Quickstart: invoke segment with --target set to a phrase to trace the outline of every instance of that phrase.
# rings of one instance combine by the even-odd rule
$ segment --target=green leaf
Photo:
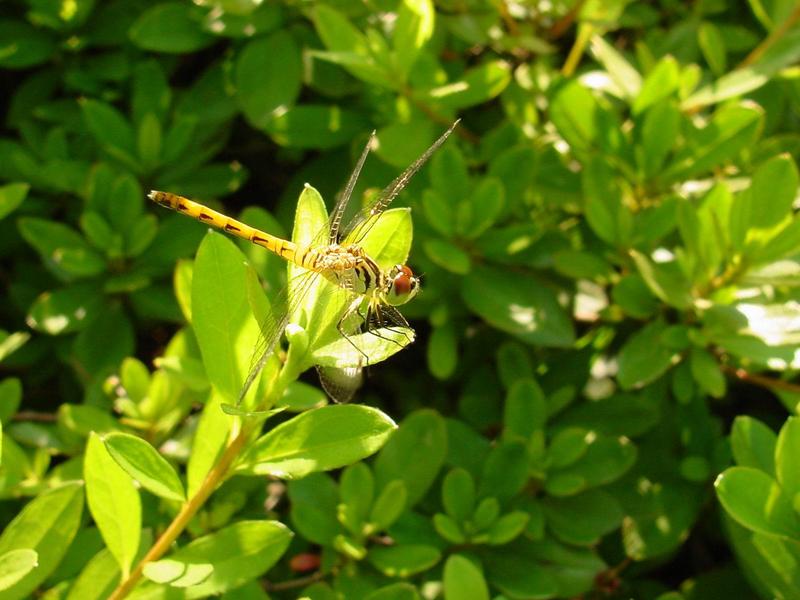
[[[457,225],[459,233],[470,239],[476,238],[490,228],[499,217],[505,205],[505,190],[500,179],[493,177],[486,177],[481,179],[475,188],[466,198],[459,207],[459,220]]]
[[[127,315],[119,304],[106,305],[88,325],[79,332],[73,345],[73,360],[77,361],[77,367],[83,369],[87,373],[98,373],[106,369],[114,368],[126,357],[131,355],[134,351],[134,334],[132,325]]]
[[[118,584],[120,576],[118,565],[113,555],[108,549],[104,548],[92,557],[74,581],[66,600],[103,600],[109,597]]]
[[[300,92],[302,69],[300,50],[291,35],[286,31],[278,31],[268,36],[252,40],[241,50],[236,61],[235,80],[237,91],[236,99],[248,121],[256,128],[263,129],[275,114],[286,110],[294,104]]]
[[[327,149],[346,144],[360,131],[368,125],[361,113],[343,108],[336,105],[318,105],[306,104],[292,107],[286,111],[276,115],[265,124],[264,129],[277,144],[299,148]]]
[[[594,433],[581,428],[571,427],[567,427],[557,432],[551,440],[547,449],[547,456],[550,467],[554,469],[565,467],[574,463],[583,456],[594,439]]]
[[[434,238],[425,241],[424,246],[425,252],[432,261],[442,268],[458,275],[466,275],[471,269],[471,260],[469,255],[463,250],[454,244],[444,240]]]
[[[716,81],[704,86],[683,101],[682,109],[690,111],[735,97],[740,96],[757,89],[769,82],[774,75],[786,67],[795,63],[800,57],[800,30],[792,29],[781,37],[764,52],[760,59],[750,66],[733,70],[723,75]]]
[[[463,278],[461,290],[462,297],[469,308],[492,325],[515,336],[525,342],[536,346],[569,347],[574,341],[574,334],[571,321],[564,310],[559,304],[555,292],[541,283],[532,275],[525,275],[525,285],[520,285],[520,276],[514,272],[480,266],[475,266],[469,275]]]
[[[144,168],[148,170],[153,168],[158,164],[162,151],[162,141],[163,133],[161,125],[158,119],[154,113],[147,113],[143,118],[139,126],[137,133],[137,152]]]
[[[436,513],[433,518],[433,525],[436,532],[440,536],[445,540],[452,544],[461,544],[466,543],[467,539],[457,522],[449,516],[441,513]]]
[[[642,84],[642,78],[639,73],[630,63],[613,45],[608,43],[599,35],[594,35],[591,40],[590,48],[594,56],[604,67],[614,82],[624,93],[628,101],[638,97]]]
[[[234,243],[220,234],[209,232],[203,240],[198,250],[192,277],[192,325],[199,345],[209,381],[226,397],[228,403],[235,404],[251,364],[251,356],[259,338],[260,328],[250,309],[247,293],[248,268],[244,257]]]
[[[448,515],[453,518],[456,522],[461,523],[465,522],[471,515],[475,507],[476,494],[475,483],[469,472],[462,468],[457,468],[450,471],[445,477],[442,484],[442,503]]]
[[[402,422],[399,428],[392,436],[375,461],[374,469],[378,490],[395,480],[404,481],[408,495],[408,507],[413,506],[422,498],[435,479],[445,459],[447,448],[447,436],[444,422],[441,416],[431,410],[420,410],[413,413]]]
[[[356,463],[349,466],[343,471],[339,484],[339,490],[341,501],[339,508],[340,521],[349,528],[352,533],[357,534],[361,532],[369,511],[372,505],[375,491],[374,480],[371,470],[364,463]]]
[[[660,423],[661,413],[658,405],[648,393],[616,393],[597,400],[572,405],[559,415],[558,422],[560,426],[576,426],[587,431],[595,431],[610,435],[624,435],[630,437],[639,436],[647,432]]]
[[[615,174],[606,160],[602,156],[594,154],[586,162],[582,173],[581,182],[585,198],[585,211],[587,222],[595,232],[603,241],[618,247],[629,247],[633,228],[632,215],[624,203],[622,193],[617,183]]]
[[[727,69],[726,51],[724,39],[721,34],[719,28],[710,21],[703,21],[697,31],[699,45],[705,59],[713,73],[718,76],[725,73]]]
[[[409,583],[401,582],[386,586],[371,592],[363,598],[365,600],[420,600],[420,596],[415,586]],[[333,593],[331,590],[331,597],[325,597],[309,596],[309,600],[334,600]],[[308,594],[309,588],[305,588],[304,592]]]
[[[630,252],[639,273],[651,292],[666,303],[676,308],[684,310],[690,306],[692,301],[690,289],[690,283],[686,278],[675,262],[667,263],[656,263],[645,255],[632,249]]]
[[[458,356],[458,337],[452,322],[448,322],[440,326],[434,328],[430,335],[427,350],[428,367],[432,374],[439,379],[447,379],[453,374],[457,366]]]
[[[503,386],[508,389],[512,387],[517,381],[534,378],[534,371],[529,348],[518,342],[513,340],[508,340],[500,345],[498,349],[496,355],[498,374]]]
[[[456,110],[482,104],[501,94],[511,81],[511,67],[504,61],[497,60],[488,62],[469,70],[457,81],[433,88],[418,94],[419,100],[425,103],[429,102],[443,109]]]
[[[510,548],[501,552],[496,551],[487,556],[485,563],[488,581],[510,598],[547,598],[558,597],[559,587],[555,578],[542,564],[532,561],[531,557],[523,555]]]
[[[619,367],[617,378],[623,389],[629,389],[647,384],[655,380],[665,373],[673,363],[676,352],[662,344],[662,337],[666,330],[666,326],[662,321],[658,320],[647,325],[632,335],[624,344],[618,356]]]
[[[382,446],[396,426],[390,418],[380,411],[371,407],[351,405],[333,405],[307,411],[278,426],[257,440],[248,450],[237,467],[237,472],[254,475],[269,475],[289,479],[301,477],[313,472],[333,469],[351,464],[372,454]]]
[[[21,549],[12,550],[0,555],[0,592],[11,587],[24,577],[36,567],[38,566],[38,556],[37,552],[33,550],[20,548]]]
[[[370,40],[341,13],[325,4],[317,4],[313,13],[313,19],[316,30],[323,42],[330,52],[326,53],[316,53],[321,57],[339,64],[356,77],[364,81],[382,87],[394,88],[396,84],[385,66],[377,63],[370,45]]]
[[[395,208],[384,211],[360,242],[361,248],[384,269],[389,269],[398,264],[405,264],[410,251],[412,242],[413,225],[410,208]],[[344,243],[350,243],[353,236],[349,235],[345,238]],[[360,231],[356,229],[354,233]]]
[[[519,379],[511,386],[506,397],[503,420],[504,424],[504,435],[510,439],[518,438],[527,443],[535,432],[543,432],[548,414],[547,401],[539,384],[533,379]]]
[[[93,276],[102,273],[106,267],[105,262],[101,256],[94,251],[78,233],[68,226],[53,221],[31,217],[24,217],[17,222],[21,235],[40,255],[46,266],[61,278],[68,280]]]
[[[776,226],[792,213],[792,206],[797,190],[799,181],[798,170],[791,156],[786,153],[772,158],[759,166],[754,173],[750,187],[744,198],[740,197],[734,206],[744,202],[748,203],[746,218],[748,228],[759,228],[764,229]]]
[[[596,544],[606,534],[616,529],[621,525],[624,514],[619,502],[610,494],[601,490],[589,490],[575,496],[558,498],[546,498],[542,501],[548,528],[561,540],[570,544],[585,546]]]
[[[158,452],[155,448],[139,437],[123,433],[113,433],[106,436],[103,440],[110,455],[131,477],[139,482],[145,489],[162,498],[182,502],[186,500],[184,489],[179,477],[175,470]]]
[[[26,197],[31,186],[26,183],[10,183],[0,187],[0,219],[3,219],[20,206]]]
[[[184,547],[169,555],[163,560],[148,564],[145,574],[151,573],[162,577],[166,572],[179,573],[191,573],[198,577],[208,571],[206,565],[213,567],[213,571],[199,584],[192,586],[191,597],[207,597],[234,589],[266,572],[285,552],[293,536],[292,532],[278,521],[239,521],[221,530],[194,540]]]
[[[489,600],[490,597],[488,587],[480,568],[467,558],[459,554],[453,554],[446,560],[443,577],[444,593],[445,600]]]
[[[797,458],[800,454],[800,417],[791,416],[786,420],[779,433],[775,449],[775,474],[778,482],[784,492],[793,497],[800,493],[800,475],[797,468]]]
[[[64,403],[59,406],[58,413],[58,425],[83,437],[88,437],[92,431],[99,434],[120,430],[120,426],[113,416],[106,411],[94,406],[84,404],[78,405]]]
[[[419,53],[424,44],[431,38],[434,29],[435,9],[432,0],[402,0],[397,15],[393,36],[393,43],[395,54],[395,60],[401,73],[405,76],[414,64]]]
[[[56,41],[42,29],[38,29],[22,21],[3,19],[0,22],[0,67],[12,69],[23,69],[43,63],[49,59],[56,49]]]
[[[434,190],[443,201],[447,209],[440,209],[433,212],[451,214],[448,210],[452,210],[469,195],[472,189],[466,159],[456,144],[445,144],[430,160],[429,177]]]
[[[52,291],[43,292],[35,301],[29,310],[26,322],[33,329],[51,335],[58,335],[75,332],[81,329],[97,315],[104,301],[102,293],[96,284],[92,283],[76,284]]]
[[[777,442],[777,437],[773,431],[759,420],[745,415],[739,415],[734,420],[730,439],[732,452],[737,464],[741,466],[756,468],[771,476],[775,473],[775,450]]]
[[[115,157],[124,161],[128,167],[135,162],[135,150],[134,131],[129,121],[113,106],[98,100],[85,98],[80,101],[80,105],[85,125],[100,146]]]
[[[493,496],[502,501],[510,499],[522,490],[529,477],[530,461],[527,448],[524,444],[516,442],[508,442],[504,441],[493,448],[489,454],[483,468],[479,489],[479,497]]]
[[[138,551],[141,532],[141,502],[138,491],[129,475],[112,459],[98,434],[92,433],[88,440],[84,462],[84,479],[86,483],[87,502],[93,518],[99,529],[108,548],[116,559],[123,574],[123,578],[127,576]]]
[[[588,279],[592,280],[601,279],[607,280],[612,273],[612,269],[608,262],[601,257],[594,253],[584,251],[572,250],[564,250],[558,252],[553,255],[554,263],[554,268],[559,272],[573,279]]]
[[[487,542],[492,545],[505,545],[523,533],[530,519],[530,515],[524,511],[513,511],[502,516],[493,523],[485,534],[488,536]]]
[[[383,547],[377,546],[371,547],[366,559],[379,571],[389,577],[401,577],[405,578],[427,570],[436,565],[441,558],[441,551],[436,547],[418,544],[398,544],[394,546]]]
[[[147,114],[153,114],[161,124],[165,122],[171,103],[171,91],[165,73],[156,59],[138,63],[134,68],[133,77],[133,96],[131,100],[131,105],[134,123],[141,123]]]
[[[500,514],[500,505],[497,498],[491,496],[482,499],[476,508],[472,516],[472,524],[475,529],[480,531],[494,524],[497,520]]]
[[[638,318],[645,318],[649,317],[655,313],[659,306],[657,300],[646,285],[643,278],[637,273],[633,273],[622,277],[612,290],[612,295],[613,299],[626,314]]]
[[[291,501],[290,515],[295,528],[303,537],[312,542],[321,545],[332,545],[334,540],[343,530],[336,517],[339,496],[337,487],[331,477],[323,473],[313,473],[308,476],[299,480],[290,481],[288,485],[289,497]]]
[[[35,551],[38,556],[38,566],[1,593],[4,600],[20,600],[29,597],[56,568],[66,553],[80,525],[83,506],[83,485],[73,482],[41,493],[28,503],[24,507],[5,528],[0,538],[0,557],[11,551],[23,549]]]
[[[727,104],[718,109],[706,126],[691,133],[690,142],[681,153],[661,175],[665,181],[678,181],[700,174],[719,166],[732,159],[745,148],[752,144],[763,126],[764,114],[763,109],[752,103],[743,103],[739,104]]]
[[[677,141],[680,129],[681,115],[674,103],[669,101],[664,101],[653,104],[644,113],[641,129],[642,146],[641,163],[645,174],[649,177],[657,177],[666,158],[672,151]]]
[[[633,114],[639,114],[655,103],[675,93],[679,84],[679,65],[673,56],[664,56],[648,74],[644,80],[639,94],[633,103],[632,110]]]
[[[627,472],[636,461],[637,453],[636,447],[625,437],[614,438],[605,436],[592,435],[585,453],[576,461],[564,468],[548,473],[548,478],[545,485],[546,490],[552,495],[563,496],[571,496],[586,489],[606,484],[617,479]]]
[[[375,525],[377,531],[382,531],[386,530],[397,521],[407,506],[407,493],[405,483],[399,480],[394,480],[385,485],[376,500],[372,507],[369,518],[369,522]]]
[[[792,507],[791,498],[783,492],[776,481],[761,470],[737,466],[725,470],[716,480],[715,486],[718,499],[726,511],[732,518],[745,527],[756,532],[778,536],[790,539],[800,537],[800,520]]]
[[[692,348],[689,359],[691,370],[693,377],[701,389],[713,397],[720,398],[724,396],[726,388],[726,382],[720,366],[717,361],[706,349],[696,348]]]
[[[560,134],[575,152],[588,151],[597,144],[597,139],[599,135],[597,122],[598,114],[601,110],[594,96],[576,80],[572,79],[555,88],[555,93],[550,104],[550,118]]]
[[[194,586],[204,582],[213,573],[214,569],[211,564],[205,563],[186,564],[186,563],[169,559],[163,559],[158,561],[146,563],[142,572],[148,579],[156,583],[167,584],[172,587],[183,588]]]
[[[0,381],[0,422],[4,423],[8,423],[19,408],[22,398],[22,385],[20,379],[13,377],[9,377]]]
[[[0,363],[22,346],[30,339],[31,335],[26,332],[17,332],[9,334],[4,331],[0,331]]]
[[[135,45],[144,50],[168,53],[190,53],[205,47],[214,41],[214,37],[203,31],[200,21],[191,5],[180,2],[167,2],[152,6],[140,14],[129,30],[129,36]]]
[[[409,120],[395,121],[377,131],[377,143],[374,152],[385,162],[399,169],[404,169],[426,151],[434,141],[440,128],[427,119],[413,118]]]

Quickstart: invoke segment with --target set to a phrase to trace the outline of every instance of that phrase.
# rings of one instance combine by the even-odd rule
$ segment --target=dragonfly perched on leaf
[[[263,247],[289,262],[289,281],[286,290],[271,301],[271,310],[262,318],[260,339],[255,350],[250,370],[242,386],[237,403],[240,404],[276,349],[289,324],[304,322],[306,330],[315,328],[333,330],[332,336],[310,331],[316,338],[313,358],[325,390],[335,401],[347,402],[360,385],[362,368],[384,359],[414,340],[414,331],[396,307],[410,301],[420,290],[419,280],[408,266],[401,264],[382,265],[371,252],[379,252],[370,235],[388,207],[414,175],[446,140],[457,125],[458,120],[346,225],[342,223],[347,206],[375,138],[373,131],[326,223],[311,234],[313,224],[296,222],[293,242],[269,234],[186,198],[169,192],[151,191],[148,197],[157,203]],[[329,317],[312,323],[308,317],[311,310]],[[392,234],[387,231],[381,231],[384,238]],[[316,310],[325,304],[324,311]]]

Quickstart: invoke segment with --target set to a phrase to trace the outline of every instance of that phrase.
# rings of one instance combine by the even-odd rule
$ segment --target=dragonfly
[[[273,353],[297,308],[303,304],[321,276],[344,297],[336,325],[337,334],[347,342],[356,358],[345,368],[317,368],[324,389],[335,402],[348,402],[362,382],[361,369],[370,364],[369,348],[355,341],[368,334],[403,346],[413,340],[413,330],[397,308],[413,299],[420,290],[420,280],[407,265],[401,263],[384,270],[362,247],[363,240],[384,212],[417,172],[447,139],[458,124],[458,119],[417,159],[411,164],[345,225],[342,221],[362,169],[375,140],[375,131],[371,135],[358,160],[323,229],[307,244],[302,245],[267,233],[178,194],[154,190],[147,196],[156,203],[265,248],[294,266],[286,293],[279,294],[267,321],[261,323],[261,336],[254,352],[253,359],[237,401],[239,405]],[[399,333],[406,339],[401,341],[388,333]]]

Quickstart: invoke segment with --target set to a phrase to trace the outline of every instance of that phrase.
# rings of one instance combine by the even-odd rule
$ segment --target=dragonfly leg
[[[361,303],[361,297],[357,297],[353,302],[344,312],[337,323],[337,330],[356,350],[364,359],[364,363],[368,365],[369,363],[369,358],[366,353],[353,342],[350,335],[345,331],[344,324],[348,318],[355,314],[362,315],[359,311],[359,307]]]
[[[375,308],[371,303],[367,309],[367,315],[365,319],[367,326],[367,331],[378,338],[392,342],[402,348],[414,340],[404,330],[393,327],[384,320],[382,311],[388,311],[387,306]],[[396,340],[385,336],[379,333],[379,329],[385,329],[393,333],[398,333],[404,336],[408,342],[405,345],[400,343]],[[394,311],[398,314],[393,316],[393,324],[398,325],[406,329],[410,329],[409,325],[398,311]],[[403,323],[398,323],[398,318]]]

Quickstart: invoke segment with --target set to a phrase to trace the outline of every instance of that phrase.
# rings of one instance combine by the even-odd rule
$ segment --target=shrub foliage
[[[5,87],[0,155],[0,251],[3,261],[0,404],[0,597],[15,598],[286,598],[369,600],[587,598],[800,598],[800,385],[791,381],[800,366],[800,218],[797,214],[800,95],[800,10],[792,0],[682,2],[453,0],[297,1],[6,0],[0,7],[0,61]],[[357,211],[460,117],[463,121],[372,231],[369,246],[386,266],[407,260],[423,275],[423,292],[402,310],[418,332],[416,342],[369,371],[352,404],[331,404],[306,369],[343,367],[334,309],[319,285],[303,304],[282,259],[146,202],[149,189],[169,190],[201,201],[273,234],[302,241],[319,229],[373,129],[377,140],[350,202]],[[249,394],[237,401],[263,327],[290,306],[295,321]],[[373,347],[377,362],[402,349],[382,339]]]

